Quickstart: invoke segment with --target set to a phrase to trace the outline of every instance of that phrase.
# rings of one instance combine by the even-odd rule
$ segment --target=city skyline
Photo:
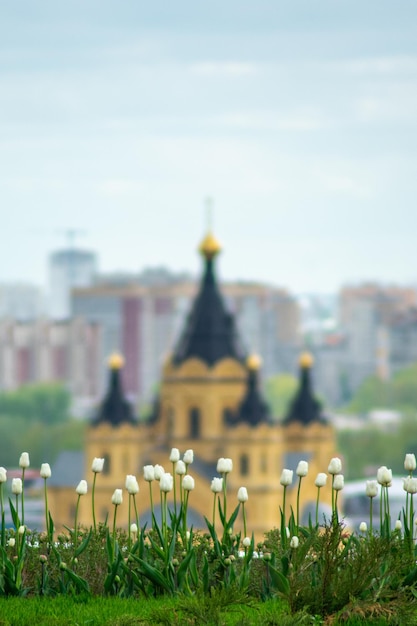
[[[141,0],[73,2],[69,5],[47,1],[37,4],[24,0],[17,6],[4,2],[0,8],[1,37],[0,44],[0,170],[2,235],[0,249],[0,282],[47,283],[47,255],[66,246],[67,229],[79,230],[75,244],[98,253],[102,272],[161,266],[198,275],[201,266],[195,250],[207,227],[205,197],[214,198],[213,229],[225,250],[218,263],[220,280],[249,279],[285,287],[294,292],[333,293],[343,284],[374,280],[386,283],[417,284],[417,254],[414,243],[417,215],[412,203],[417,194],[416,161],[417,44],[414,29],[417,7],[407,0],[394,10],[391,1],[341,2],[296,0],[291,5],[263,0],[259,2],[198,3],[185,0],[156,7]]]

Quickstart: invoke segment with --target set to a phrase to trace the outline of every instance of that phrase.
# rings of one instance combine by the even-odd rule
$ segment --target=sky
[[[47,255],[68,244],[67,231],[76,230],[75,245],[97,252],[101,271],[128,270],[164,265],[197,274],[201,269],[196,249],[208,226],[205,198],[213,198],[211,227],[224,248],[218,268],[222,280],[257,280],[288,288],[292,292],[334,292],[343,284],[371,280],[417,285],[417,3],[413,0],[290,0],[155,0],[68,0],[0,1],[0,282],[25,281],[47,286]]]

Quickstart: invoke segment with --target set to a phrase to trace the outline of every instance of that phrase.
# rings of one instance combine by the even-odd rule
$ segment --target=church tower
[[[309,471],[302,484],[302,497],[304,513],[303,523],[308,523],[308,511],[310,511],[314,521],[314,510],[317,491],[314,481],[319,472],[326,472],[331,457],[337,456],[335,432],[322,410],[321,404],[314,396],[312,387],[311,372],[314,360],[310,353],[306,352],[301,355],[299,363],[300,378],[299,387],[283,423],[283,467],[294,470],[294,480],[292,488],[288,492],[288,503],[295,511],[296,503],[296,481],[295,471],[300,460],[306,460],[309,464]],[[323,512],[331,513],[331,482],[329,478],[327,486],[321,490],[320,502],[324,505]]]

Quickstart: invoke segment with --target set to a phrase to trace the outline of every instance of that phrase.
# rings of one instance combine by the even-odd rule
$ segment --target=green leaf
[[[288,580],[285,575],[278,571],[276,568],[269,564],[269,571],[272,583],[275,588],[286,597],[289,595],[290,587]]]

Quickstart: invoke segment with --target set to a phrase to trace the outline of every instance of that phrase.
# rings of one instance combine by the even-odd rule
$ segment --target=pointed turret
[[[268,423],[270,419],[269,407],[263,399],[259,389],[258,375],[261,364],[261,360],[257,355],[253,354],[248,357],[246,362],[248,373],[247,388],[243,399],[234,415],[229,418],[228,422],[230,425],[247,424],[253,427],[257,426],[262,423]]]
[[[124,359],[120,354],[114,353],[109,359],[108,363],[110,376],[108,389],[105,398],[100,406],[96,416],[93,421],[93,427],[100,424],[107,423],[113,426],[118,426],[123,423],[137,423],[132,413],[131,405],[128,403],[123,394],[120,373],[121,368],[124,366]]]
[[[173,355],[173,363],[177,365],[193,357],[199,358],[210,366],[222,359],[228,357],[242,361],[244,360],[244,352],[240,345],[234,323],[233,316],[226,310],[222,297],[218,288],[214,268],[214,260],[221,250],[221,246],[210,231],[200,245],[199,250],[204,259],[204,272],[199,292],[187,320],[185,328]]]
[[[314,360],[310,353],[306,352],[301,355],[299,362],[300,368],[300,382],[298,390],[292,402],[288,413],[284,420],[284,424],[288,425],[295,422],[299,422],[305,425],[315,422],[326,423],[327,421],[322,412],[322,408],[320,402],[314,397],[312,387],[311,374],[311,370]]]

